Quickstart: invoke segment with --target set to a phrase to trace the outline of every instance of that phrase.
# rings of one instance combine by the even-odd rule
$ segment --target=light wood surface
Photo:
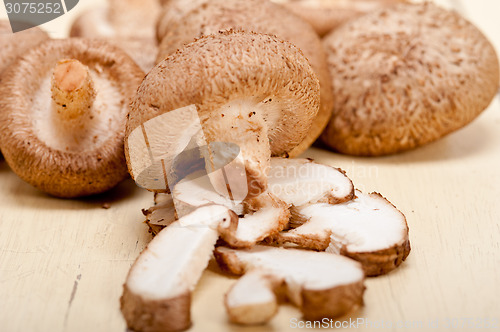
[[[371,159],[346,157],[312,147],[304,156],[345,169],[360,190],[380,192],[405,213],[409,222],[412,251],[406,262],[397,270],[386,276],[367,280],[364,308],[339,321],[365,319],[360,331],[469,331],[489,323],[497,326],[486,330],[500,330],[500,94],[486,111],[472,124],[440,141],[415,151],[395,156]],[[132,263],[151,238],[144,225],[141,210],[152,204],[152,194],[139,189],[130,179],[108,194],[82,200],[60,200],[46,196],[17,178],[2,159],[0,166],[0,332],[29,331],[126,331],[125,323],[119,311],[119,300],[126,275]],[[244,328],[228,324],[222,303],[224,293],[235,280],[218,272],[216,265],[212,262],[197,288],[193,300],[193,331],[294,331],[292,318],[300,320],[300,311],[290,306],[282,306],[276,318],[267,326]],[[500,2],[493,0],[438,1],[455,8],[483,29],[496,46],[500,49]],[[44,26],[55,36],[62,38],[75,12]],[[77,11],[96,5],[98,0],[81,0]],[[391,323],[393,327],[373,324]],[[101,207],[109,202],[109,210]],[[1,17],[6,15],[2,6]]]

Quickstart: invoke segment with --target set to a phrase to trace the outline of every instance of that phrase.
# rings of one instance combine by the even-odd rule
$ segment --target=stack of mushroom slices
[[[272,158],[268,181],[268,191],[256,198],[236,204],[210,188],[208,176],[196,177],[196,181],[180,181],[171,190],[172,194],[155,194],[155,205],[144,212],[151,230],[156,235],[132,267],[129,273],[121,300],[121,308],[130,328],[139,331],[173,331],[187,329],[190,325],[190,298],[214,251],[217,261],[222,269],[236,275],[243,275],[226,294],[225,305],[230,321],[239,324],[260,324],[268,322],[277,312],[279,299],[286,299],[299,308],[307,320],[340,317],[363,304],[364,282],[365,276],[375,276],[387,273],[400,265],[408,256],[410,249],[407,223],[404,215],[380,194],[365,194],[355,190],[351,181],[341,170],[305,159]],[[193,210],[178,219],[178,206]]]

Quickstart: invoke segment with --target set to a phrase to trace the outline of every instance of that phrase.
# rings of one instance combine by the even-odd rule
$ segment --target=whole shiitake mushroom
[[[431,3],[419,4],[404,4],[375,12],[348,23],[325,38],[324,45],[327,51],[335,100],[333,114],[329,124],[322,136],[323,141],[334,150],[347,154],[369,156],[387,155],[412,149],[436,140],[470,123],[488,106],[498,90],[499,78],[499,63],[494,48],[484,35],[472,24],[455,12],[443,9]]]
[[[200,37],[231,29],[273,35],[298,47],[308,60],[320,83],[320,109],[307,134],[299,145],[287,152],[290,157],[298,156],[310,147],[321,134],[329,121],[334,98],[332,94],[331,81],[326,61],[326,56],[320,39],[309,24],[285,8],[266,0],[191,0],[184,2],[184,0],[170,0],[167,4],[169,10],[160,18],[157,32],[160,43],[159,49],[158,62],[173,53],[184,45],[191,42]]]
[[[128,104],[144,75],[134,61],[121,50],[102,41],[80,39],[49,40],[32,49],[4,72],[0,89],[0,146],[8,164],[19,177],[43,191],[55,196],[69,198],[101,193],[113,187],[127,176],[123,142]]]

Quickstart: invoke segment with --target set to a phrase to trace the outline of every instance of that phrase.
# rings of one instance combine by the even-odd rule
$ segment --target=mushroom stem
[[[73,145],[77,146],[81,145],[84,140],[88,138],[88,133],[94,118],[93,105],[95,100],[96,94],[93,81],[90,75],[88,67],[77,60],[72,59],[59,61],[54,69],[51,86],[54,116],[54,121],[59,133],[68,138],[68,148]]]
[[[54,70],[52,81],[52,98],[54,102],[54,108],[58,116],[64,121],[77,119],[88,113],[92,106],[96,95],[93,83],[88,68],[77,60],[63,60],[59,61]]]
[[[237,169],[245,169],[244,174],[248,190],[246,199],[257,197],[267,189],[267,174],[270,163],[271,152],[270,151],[270,144],[268,136],[267,125],[258,106],[250,101],[241,100],[229,103],[202,121],[203,129],[208,142],[229,142],[239,145],[241,158],[235,159],[231,166],[234,172],[229,171],[224,174],[214,173],[210,174],[211,183],[218,192],[223,187],[231,187],[231,183],[241,181],[240,177],[237,179],[227,178],[227,175],[233,173],[237,178],[241,173]],[[209,147],[210,161],[214,162],[219,151],[212,151]]]

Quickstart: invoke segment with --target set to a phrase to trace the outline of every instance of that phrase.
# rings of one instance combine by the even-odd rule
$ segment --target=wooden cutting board
[[[470,126],[438,142],[412,152],[384,158],[356,158],[343,156],[315,148],[303,154],[320,162],[344,168],[360,190],[380,192],[406,214],[410,228],[412,251],[407,261],[397,270],[385,276],[368,280],[364,307],[350,316],[341,318],[338,324],[353,328],[352,322],[358,323],[359,331],[379,330],[392,324],[391,330],[429,331],[432,326],[437,331],[467,331],[469,327],[500,327],[500,95],[485,113]],[[130,180],[105,195],[82,200],[62,200],[48,197],[17,178],[2,159],[0,163],[0,332],[27,331],[126,331],[125,323],[119,310],[119,298],[126,275],[132,263],[151,238],[143,221],[141,210],[152,204],[152,194],[140,189]],[[228,324],[222,302],[224,293],[236,279],[222,275],[212,261],[197,288],[193,300],[193,331],[293,331],[304,324],[297,309],[290,306],[282,306],[277,316],[267,326],[245,328]],[[499,1],[438,1],[455,8],[481,27],[500,50]],[[73,12],[44,26],[53,36],[62,37],[76,14],[99,3],[99,0],[85,0]],[[0,12],[3,18],[6,12],[2,6]]]

